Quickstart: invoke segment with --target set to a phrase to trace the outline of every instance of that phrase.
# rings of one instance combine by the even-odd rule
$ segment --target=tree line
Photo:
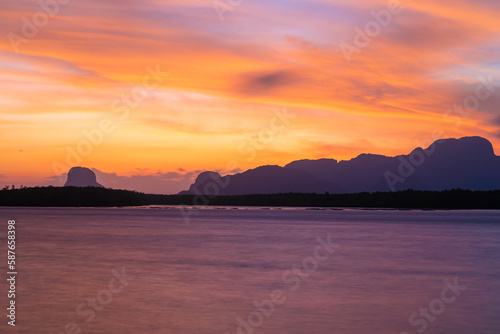
[[[179,195],[162,195],[146,194],[134,191],[92,187],[24,187],[19,189],[7,188],[0,190],[0,206],[74,207],[110,207],[152,205],[177,205],[257,206],[321,207],[385,208],[408,209],[500,209],[500,190],[488,191],[474,191],[458,189],[439,191],[422,191],[410,190],[395,192],[367,192],[347,194],[330,194],[290,193],[223,196]]]

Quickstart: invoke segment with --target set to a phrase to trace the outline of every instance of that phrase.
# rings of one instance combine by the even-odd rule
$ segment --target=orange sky
[[[363,152],[391,155],[409,153],[414,147],[429,145],[436,136],[448,138],[478,135],[489,139],[500,155],[500,4],[495,0],[439,0],[402,1],[388,11],[390,1],[358,0],[349,2],[333,0],[283,1],[244,0],[233,7],[219,0],[219,14],[211,1],[70,1],[42,0],[49,15],[45,14],[37,1],[2,1],[0,27],[4,37],[0,39],[0,155],[0,185],[61,184],[55,175],[65,173],[73,164],[94,168],[103,185],[145,191],[172,193],[186,188],[200,170],[244,170],[266,164],[285,164],[294,160],[323,158],[350,159]],[[356,50],[346,57],[345,50]]]

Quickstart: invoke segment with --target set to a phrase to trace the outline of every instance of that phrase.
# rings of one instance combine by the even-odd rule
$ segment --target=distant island
[[[495,155],[492,144],[486,139],[478,136],[455,139],[439,139],[426,148],[416,148],[410,154],[393,157],[371,154],[362,154],[348,161],[339,161],[332,159],[306,160],[295,161],[283,166],[262,166],[236,174],[223,176],[215,172],[202,172],[188,190],[178,194],[230,195],[292,193],[323,193],[327,192],[337,194],[349,193],[399,191],[408,190],[442,191],[449,189],[462,189],[486,191],[500,189],[500,157]]]
[[[194,206],[198,205],[255,206],[345,207],[412,209],[500,209],[500,157],[495,155],[492,144],[486,139],[479,137],[467,137],[459,139],[438,140],[425,149],[417,148],[407,155],[392,157],[369,154],[363,154],[349,161],[339,161],[328,159],[295,161],[285,166],[263,166],[237,174],[223,176],[215,172],[201,172],[189,189],[176,195],[161,195],[106,188],[97,181],[95,173],[90,168],[74,167],[68,172],[65,187],[4,188],[0,193],[0,206],[103,207],[157,205],[181,205]]]
[[[190,207],[195,205],[210,206],[254,206],[307,207],[362,208],[412,209],[443,209],[447,210],[460,209],[500,209],[500,190],[490,191],[474,191],[457,189],[442,191],[421,191],[409,190],[397,192],[378,192],[370,193],[366,192],[350,194],[332,194],[290,193],[222,196],[188,195],[164,195],[146,194],[133,191],[111,189],[96,187],[36,187],[19,189],[5,188],[0,191],[0,206],[51,207],[118,207],[150,205],[186,205]]]
[[[71,187],[69,186],[78,187],[96,187],[103,188],[105,187],[97,182],[97,178],[94,172],[90,169],[83,167],[74,167],[69,170],[67,177],[67,180],[64,187]]]

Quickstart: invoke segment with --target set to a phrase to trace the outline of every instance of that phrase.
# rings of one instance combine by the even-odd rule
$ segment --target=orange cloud
[[[83,132],[98,128],[102,120],[112,120],[115,129],[81,161],[106,172],[132,176],[136,168],[149,168],[165,172],[181,166],[189,170],[224,169],[228,161],[241,160],[242,169],[270,163],[285,164],[294,159],[325,157],[348,159],[362,152],[389,154],[403,153],[429,138],[435,129],[441,129],[446,137],[481,134],[499,145],[500,126],[495,119],[498,112],[500,70],[496,64],[499,54],[500,8],[495,1],[400,1],[404,11],[391,17],[391,21],[348,61],[340,47],[343,43],[353,43],[357,27],[363,30],[366,24],[374,19],[371,11],[385,10],[388,1],[358,1],[351,5],[335,0],[320,0],[299,4],[281,1],[271,3],[262,1],[245,2],[225,14],[222,22],[209,1],[186,1],[100,2],[92,1],[63,4],[32,39],[23,37],[23,25],[42,9],[32,1],[11,2],[2,7],[0,27],[6,37],[11,32],[25,39],[16,54],[8,38],[0,39],[0,128],[3,138],[0,151],[8,162],[0,171],[12,180],[35,181],[53,174],[52,162],[66,160],[67,149],[87,140]],[[250,162],[239,156],[237,147],[267,126],[274,109],[284,107],[297,117]],[[113,111],[113,103],[128,96],[143,84],[148,67],[160,68],[170,74],[122,119]],[[453,108],[475,93],[480,77],[493,77],[494,92],[472,112],[460,114]]]

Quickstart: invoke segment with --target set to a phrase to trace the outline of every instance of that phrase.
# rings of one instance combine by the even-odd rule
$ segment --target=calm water
[[[392,333],[465,334],[500,334],[500,211],[451,212],[387,211],[315,211],[300,209],[265,210],[259,209],[203,209],[186,225],[177,208],[43,209],[0,208],[1,254],[5,257],[7,219],[16,219],[18,248],[17,326],[14,331],[6,325],[7,285],[1,280],[2,321],[0,332],[35,333],[102,333],[106,334],[139,333],[249,333],[388,334]],[[332,254],[317,248],[319,236],[326,242],[328,235],[339,248],[331,248]],[[458,281],[458,290],[446,289],[445,279],[454,284],[455,277]],[[122,274],[122,267],[129,278],[122,283],[113,278]],[[253,302],[262,303],[267,308],[262,311]],[[6,264],[1,275],[6,276]]]

